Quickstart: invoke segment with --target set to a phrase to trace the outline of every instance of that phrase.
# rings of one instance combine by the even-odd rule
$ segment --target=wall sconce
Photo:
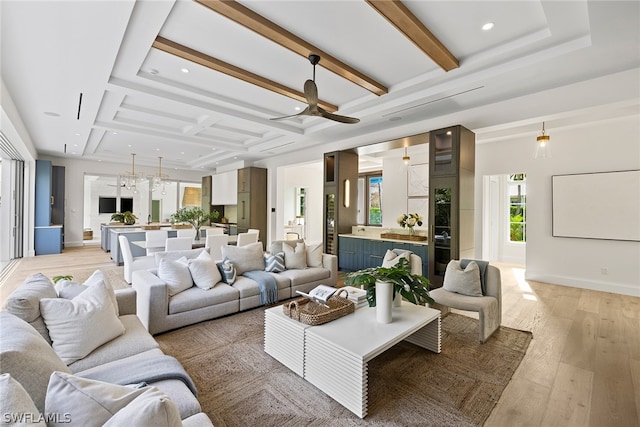
[[[407,151],[407,147],[405,147],[404,150],[404,157],[403,155],[402,159],[405,165],[408,165],[410,160],[410,156],[408,156]]]
[[[350,181],[349,179],[345,179],[343,185],[343,190],[344,200],[343,204],[347,209],[350,205]]]
[[[550,140],[550,136],[546,135],[545,131],[544,122],[542,124],[542,130],[541,135],[537,136],[537,143],[536,150],[534,158],[536,159],[543,158],[547,158],[551,157],[549,149],[548,144]]]

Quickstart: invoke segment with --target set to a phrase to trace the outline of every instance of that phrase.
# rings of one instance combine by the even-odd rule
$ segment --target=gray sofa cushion
[[[232,287],[224,283],[217,283],[213,288],[206,290],[194,286],[182,292],[171,297],[169,301],[169,314],[173,314],[185,312],[226,302],[238,300],[238,291]]]
[[[46,390],[49,378],[54,371],[72,373],[43,337],[31,326],[23,320],[5,311],[0,311],[0,356],[2,372],[8,373],[23,386],[40,412],[44,412]]]
[[[319,280],[327,279],[331,276],[330,271],[324,268],[308,268],[306,269],[287,270],[278,274],[289,279],[292,287],[301,285]]]
[[[178,407],[181,418],[185,418],[201,412],[201,407],[197,399],[184,382],[178,379],[170,379],[148,383],[166,393]],[[78,376],[99,380],[103,380],[101,377],[101,372],[107,372],[119,371],[129,364],[154,358],[164,353],[159,349],[153,349],[127,357],[109,362],[99,366],[75,373]]]
[[[40,299],[45,298],[57,298],[58,296],[51,280],[41,273],[36,273],[26,279],[22,286],[18,287],[8,298],[6,307],[7,311],[32,325],[46,340],[50,345],[51,341],[46,326],[40,312]]]
[[[99,347],[84,358],[77,361],[69,365],[69,367],[73,373],[80,371],[109,362],[159,347],[157,343],[144,327],[136,315],[124,315],[119,318],[125,328],[125,333]]]

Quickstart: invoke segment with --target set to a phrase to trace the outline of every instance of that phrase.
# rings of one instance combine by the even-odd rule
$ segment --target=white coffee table
[[[403,302],[401,307],[393,308],[393,322],[388,324],[377,323],[375,308],[363,307],[358,309],[353,313],[323,325],[309,326],[286,317],[281,306],[270,308],[265,311],[265,351],[361,418],[367,416],[368,388],[368,362],[402,340],[405,340],[437,353],[441,350],[441,330],[440,311]]]

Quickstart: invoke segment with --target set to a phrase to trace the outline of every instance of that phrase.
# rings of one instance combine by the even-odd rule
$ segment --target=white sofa
[[[117,290],[115,296],[119,313],[116,318],[123,324],[124,333],[99,346],[84,357],[71,362],[63,360],[54,349],[46,323],[41,314],[41,302],[42,298],[60,299],[51,281],[41,273],[28,278],[23,285],[11,294],[7,301],[6,310],[0,311],[0,375],[9,374],[11,381],[4,375],[0,385],[0,395],[16,394],[15,389],[23,388],[39,414],[45,414],[45,406],[56,400],[72,402],[75,406],[69,409],[68,416],[73,425],[81,425],[81,413],[90,411],[82,402],[79,396],[89,394],[82,392],[76,396],[57,395],[70,388],[60,387],[59,383],[89,383],[93,390],[112,387],[127,392],[132,389],[115,385],[146,382],[161,393],[166,404],[167,396],[172,407],[177,407],[182,424],[186,426],[212,426],[210,419],[201,410],[193,383],[176,359],[163,354],[157,343],[141,323],[135,312],[136,298],[134,289]],[[10,399],[15,407],[0,407],[2,413],[21,413],[15,399]],[[147,372],[142,372],[137,366],[145,366]],[[59,380],[56,387],[51,387],[55,380]],[[0,399],[4,405],[7,400]],[[109,308],[114,307],[110,302]]]
[[[134,271],[132,284],[137,296],[137,315],[150,333],[156,334],[188,325],[257,307],[262,305],[259,284],[241,273],[231,285],[220,281],[212,288],[205,291],[192,283],[187,289],[173,295],[168,284],[160,278],[157,270]],[[337,283],[337,256],[321,253],[321,266],[291,269],[276,273],[272,272],[267,273],[275,279],[278,290],[278,301],[296,296],[296,291],[308,292],[320,283],[335,287]],[[180,251],[158,255],[176,260],[183,257],[194,260],[205,249],[196,249],[189,251]],[[276,253],[285,244],[293,247],[301,241],[273,241],[269,253]]]

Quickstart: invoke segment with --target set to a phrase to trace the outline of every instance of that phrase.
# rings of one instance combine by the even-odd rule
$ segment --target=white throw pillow
[[[114,291],[103,282],[99,282],[86,290],[72,300],[68,300],[61,298],[43,298],[40,302],[40,309],[51,338],[53,349],[67,365],[86,356],[101,345],[123,334],[126,330],[115,312],[110,294]]]
[[[95,270],[84,282],[83,284],[76,282],[63,279],[58,281],[55,285],[56,293],[57,291],[59,297],[67,299],[72,299],[74,298],[89,287],[98,283],[103,282],[111,289],[114,289],[110,282],[101,270]],[[110,294],[117,315],[119,316],[119,309],[117,300],[114,291]]]
[[[179,411],[173,402],[165,403],[170,400],[166,395],[154,387],[133,388],[80,377],[55,371],[50,378],[45,403],[45,411],[46,415],[65,414],[70,414],[69,420],[65,423],[49,423],[50,427],[102,425],[120,426],[126,425],[177,426],[181,426]]]
[[[323,246],[322,242],[310,245],[306,245],[305,249],[306,251],[306,265],[309,267],[323,267],[322,257],[323,251]]]
[[[217,283],[221,281],[221,275],[215,261],[208,252],[203,252],[195,259],[188,260],[188,268],[194,283],[198,287],[205,290],[208,290],[214,287]]]
[[[4,373],[0,375],[0,415],[4,418],[0,419],[0,424],[5,425],[24,425],[42,427],[47,427],[32,399],[22,385],[8,373]],[[11,421],[21,421],[13,423],[9,421],[9,417],[12,417]]]
[[[244,272],[249,271],[264,270],[265,266],[263,254],[264,253],[261,241],[240,247],[231,245],[225,245],[221,248],[223,259],[227,259],[234,265],[237,275],[242,275]]]
[[[177,261],[166,259],[161,259],[158,267],[157,276],[167,284],[168,288],[169,296],[175,295],[193,286],[193,280],[187,264],[187,259],[183,257]]]
[[[471,261],[463,271],[460,266],[460,262],[452,259],[448,264],[445,273],[443,287],[447,291],[470,296],[483,296],[482,292],[479,269],[477,262]]]
[[[408,260],[410,266],[410,258],[411,252],[407,251],[403,252],[399,255],[391,250],[387,250],[383,259],[382,263],[382,267],[386,268],[390,268],[396,266],[400,261],[403,257]]]
[[[304,243],[297,243],[295,249],[289,245],[283,243],[283,249],[286,269],[304,269],[307,267],[306,258],[306,248]]]

